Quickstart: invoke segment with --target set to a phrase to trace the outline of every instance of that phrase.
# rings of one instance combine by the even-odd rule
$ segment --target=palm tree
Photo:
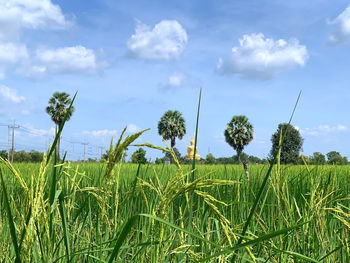
[[[50,105],[46,107],[46,112],[50,115],[52,120],[56,125],[56,133],[63,121],[65,115],[67,111],[67,109],[71,103],[71,99],[69,98],[69,94],[68,94],[64,92],[55,92],[48,102],[49,104]],[[70,112],[69,112],[67,117],[67,121],[71,118],[73,111],[74,113],[74,108],[72,105]],[[58,138],[57,145],[57,156],[59,156],[60,144],[60,138]]]
[[[171,142],[171,148],[174,148],[176,142],[176,138],[178,138],[181,140],[186,133],[185,121],[182,116],[182,115],[179,111],[175,111],[167,110],[169,111],[165,112],[158,123],[158,133],[162,136],[164,140],[170,140]]]
[[[238,115],[240,116],[233,116],[232,120],[227,124],[227,128],[224,133],[226,142],[237,151],[238,163],[241,163],[240,156],[245,146],[248,145],[253,138],[253,127],[251,123],[249,122],[247,117],[242,115]]]

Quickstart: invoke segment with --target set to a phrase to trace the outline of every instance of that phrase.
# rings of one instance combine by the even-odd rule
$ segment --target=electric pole
[[[10,130],[10,126],[8,126],[8,158],[7,159],[10,163],[10,133],[11,135]]]
[[[19,128],[19,126],[14,124],[15,125],[9,126],[8,125],[9,131],[9,133],[11,128],[12,130],[12,145],[11,149],[12,147],[11,155],[11,162],[13,162],[14,158],[14,143],[15,129]],[[11,154],[8,153],[8,157],[10,157],[9,155]],[[9,158],[8,160],[10,161]]]
[[[86,145],[88,145],[88,143],[82,143],[80,144],[84,145],[84,163],[86,160]]]
[[[99,148],[101,151],[101,160],[103,156],[103,151],[104,147],[100,146]]]

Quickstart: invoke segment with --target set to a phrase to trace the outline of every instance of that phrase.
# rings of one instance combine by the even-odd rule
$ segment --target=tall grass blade
[[[274,165],[276,162],[281,146],[279,144],[279,148],[270,164],[269,168],[264,179],[256,197],[247,219],[242,230],[241,236],[238,241],[236,246],[239,246],[242,242],[247,230],[250,223],[252,219],[259,202],[261,198],[266,185],[269,178]],[[290,118],[288,124],[290,124],[294,115],[297,106],[301,95],[301,91],[300,91],[296,102],[294,107]],[[236,258],[236,254],[231,258],[231,263],[234,263]],[[283,137],[284,137],[286,133],[285,131],[282,135],[282,140],[281,140],[283,143]]]
[[[232,248],[226,249],[211,256],[200,260],[196,262],[205,262],[209,260],[225,254],[228,254],[233,252],[235,253],[240,249],[244,248],[248,246],[252,246],[268,240],[275,237],[285,234],[290,231],[299,228],[305,224],[310,223],[308,222],[304,222],[299,224],[269,233],[249,241],[243,242],[245,243],[238,244]]]
[[[67,222],[67,218],[64,203],[64,197],[62,191],[58,199],[59,201],[59,211],[60,213],[63,230],[63,237],[65,245],[67,258],[67,262],[70,262],[71,256],[69,241],[68,228]]]
[[[6,212],[8,216],[9,225],[10,229],[11,239],[12,237],[12,242],[16,255],[15,263],[16,262],[21,263],[21,259],[20,252],[18,244],[15,226],[14,219],[12,215],[12,214],[8,197],[8,195],[4,180],[3,177],[2,170],[0,167],[0,176],[2,188],[3,196],[4,201],[5,205]]]
[[[154,220],[164,224],[176,230],[182,231],[183,232],[191,236],[218,248],[222,247],[216,243],[210,241],[198,235],[187,230],[177,226],[163,219],[153,215],[147,214],[138,214],[133,216],[124,224],[124,225],[122,230],[119,235],[114,246],[114,248],[112,252],[108,261],[110,263],[112,263],[116,258],[123,243],[127,237],[127,236],[131,230],[133,225],[139,217],[146,217]]]
[[[57,148],[56,146],[61,135],[63,128],[71,110],[77,94],[77,92],[76,92],[67,110],[63,120],[57,132],[53,143],[48,154],[46,164],[48,164],[50,160],[53,153],[54,153],[53,164],[53,168],[51,180],[51,184],[49,192],[49,206],[50,208],[53,204],[56,193],[57,185],[57,166],[56,168],[58,154],[56,154]],[[54,214],[50,213],[49,220],[49,231],[51,243],[51,247],[53,247],[54,238],[53,223],[53,215]],[[66,157],[66,153],[65,152],[64,158]],[[60,168],[60,172],[61,170],[63,168]]]
[[[303,261],[304,262],[320,263],[322,262],[309,257],[296,252],[290,251],[280,251],[280,252],[290,255]]]
[[[30,219],[32,215],[32,206],[30,206],[29,208],[28,215],[27,213],[24,229],[23,227],[21,235],[20,238],[19,249],[20,251],[23,243],[23,242],[27,229],[27,227],[29,223]]]
[[[197,145],[198,132],[199,116],[200,110],[201,96],[202,92],[202,88],[200,88],[200,91],[198,103],[197,115],[196,122],[195,140],[194,146],[194,150],[192,164],[191,182],[195,181],[194,180],[195,166],[195,161]]]
[[[118,237],[114,246],[114,248],[109,258],[108,263],[112,263],[118,255],[120,248],[127,237],[128,233],[131,232],[132,227],[135,222],[139,216],[140,215],[134,215],[127,221],[123,227],[123,228]]]

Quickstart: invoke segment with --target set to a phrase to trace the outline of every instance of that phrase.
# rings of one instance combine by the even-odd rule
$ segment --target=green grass
[[[280,172],[274,167],[256,210],[244,236],[240,248],[236,245],[269,166],[256,165],[250,167],[250,181],[246,182],[243,167],[234,165],[222,166],[197,165],[194,182],[187,182],[187,176],[191,174],[191,166],[161,165],[149,165],[117,164],[106,177],[106,165],[97,163],[85,164],[67,163],[56,168],[57,188],[50,203],[50,194],[52,174],[52,164],[46,168],[33,164],[15,164],[14,166],[23,182],[7,168],[1,166],[9,206],[7,208],[4,189],[1,190],[0,215],[0,262],[14,262],[18,252],[22,262],[137,262],[230,262],[234,250],[237,254],[235,262],[350,262],[349,238],[350,234],[350,166],[281,166]],[[188,219],[188,202],[192,203],[192,223]],[[15,232],[17,246],[13,244],[13,231]],[[50,231],[50,216],[52,220],[52,226]]]

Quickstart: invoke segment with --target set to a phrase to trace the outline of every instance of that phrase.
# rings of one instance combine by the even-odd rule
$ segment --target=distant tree
[[[14,162],[22,163],[23,162],[31,162],[31,158],[30,154],[26,152],[23,150],[21,151],[14,152]]]
[[[41,162],[42,162],[43,158],[43,153],[33,150],[29,153],[31,161],[32,162],[36,162],[34,163]]]
[[[242,115],[238,115],[240,116],[233,116],[232,120],[227,124],[227,128],[224,133],[226,142],[232,147],[236,150],[238,162],[239,164],[241,161],[240,156],[245,146],[247,146],[253,138],[253,127],[251,123],[249,122],[247,117]]]
[[[343,165],[345,165],[349,163],[348,160],[349,159],[345,156],[341,159],[343,159],[342,162]]]
[[[302,148],[303,143],[303,139],[300,134],[300,133],[295,127],[291,125],[286,123],[281,123],[283,124],[279,124],[277,131],[273,134],[271,139],[272,143],[272,147],[270,152],[270,156],[271,160],[274,157],[278,150],[279,143],[281,130],[282,130],[282,134],[283,138],[282,142],[280,159],[281,163],[286,164],[291,164],[289,163],[297,164],[299,160],[299,154]]]
[[[310,156],[311,163],[317,165],[322,165],[326,164],[326,159],[325,155],[321,154],[323,153],[318,152],[314,152],[312,156]]]
[[[176,143],[176,138],[182,139],[186,132],[185,120],[183,119],[182,114],[178,111],[174,111],[168,110],[161,118],[159,122],[158,123],[158,133],[162,136],[164,140],[170,140],[171,144],[171,148],[174,148]]]
[[[312,164],[312,158],[303,154],[302,153],[299,157],[298,163],[296,164],[304,165],[305,163],[308,164]]]
[[[155,164],[163,164],[163,158],[156,158],[155,160]]]
[[[241,155],[241,161],[243,162],[247,162],[251,164],[257,164],[255,163],[262,164],[268,163],[268,159],[261,159],[258,157],[252,155],[248,155],[243,152]],[[222,157],[216,158],[216,164],[237,164],[238,157],[236,156],[238,155],[234,155],[231,157]]]
[[[1,150],[0,153],[0,157],[4,159],[7,159],[8,157],[8,152],[5,150]]]
[[[240,154],[240,161],[243,162],[247,162],[249,161],[249,157],[248,154],[247,154],[243,152]],[[239,162],[238,159],[238,155],[233,155],[232,158],[234,162],[234,163],[238,163]]]
[[[57,131],[63,121],[68,108],[71,103],[70,95],[64,92],[55,92],[48,102],[49,104],[50,105],[46,107],[46,112],[50,115],[52,120],[56,125],[56,129]],[[75,109],[72,105],[71,111],[68,113],[67,120],[68,121],[71,117]],[[60,138],[58,138],[57,147],[57,154],[59,157],[60,143]]]
[[[108,160],[109,152],[109,150],[106,150],[106,152],[102,154],[102,156],[100,160],[100,162],[104,162]],[[129,149],[127,148],[126,148],[123,154],[123,161],[121,161],[125,163],[126,162],[126,158],[128,155],[126,151]]]
[[[212,155],[214,154],[208,153],[206,157],[205,162],[207,164],[215,164],[216,162],[216,160],[214,156]]]
[[[180,163],[184,160],[183,159],[180,152],[179,151],[175,146],[173,149],[173,150],[177,159]],[[171,163],[174,163],[174,161],[171,154],[172,153],[166,152],[164,157],[169,160],[170,160]]]
[[[327,160],[328,164],[332,164],[337,165],[347,164],[348,162],[347,157],[342,157],[340,153],[336,151],[332,151],[328,153],[327,154]]]
[[[242,115],[238,116],[233,116],[232,120],[227,124],[227,128],[224,133],[226,142],[232,147],[236,150],[238,163],[241,163],[241,154],[244,149],[244,147],[248,145],[253,138],[253,125],[249,122],[247,117]],[[243,165],[245,172],[247,180],[249,180],[248,160],[243,161]]]
[[[131,157],[131,161],[132,163],[145,164],[147,163],[147,160],[145,156],[146,155],[146,151],[144,149],[140,148],[134,152]]]
[[[225,164],[223,165],[229,164],[233,164],[237,163],[237,159],[233,157],[222,157],[216,158],[216,163],[219,164]]]
[[[249,155],[248,159],[249,163],[258,164],[262,164],[263,162],[264,161],[259,158],[255,156],[251,155]]]

